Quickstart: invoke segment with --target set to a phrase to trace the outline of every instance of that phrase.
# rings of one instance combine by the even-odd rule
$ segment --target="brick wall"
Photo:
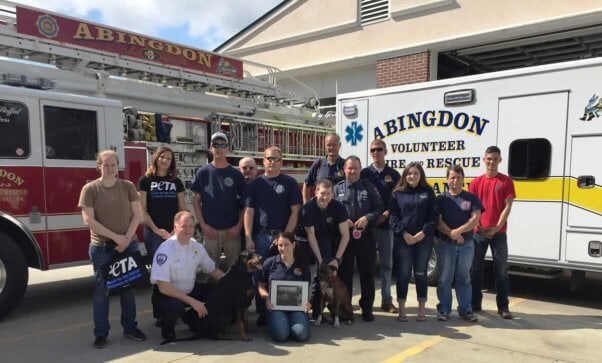
[[[393,58],[378,60],[376,66],[376,86],[379,88],[424,82],[429,80],[429,51],[419,53]]]

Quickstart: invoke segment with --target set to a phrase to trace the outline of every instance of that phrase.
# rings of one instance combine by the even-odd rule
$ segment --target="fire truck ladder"
[[[211,115],[212,130],[221,130],[227,133],[232,145],[232,154],[257,158],[261,158],[264,150],[269,146],[279,146],[285,158],[290,160],[307,161],[313,161],[317,156],[325,154],[324,139],[327,134],[334,131],[330,127],[296,123],[291,123],[224,113],[215,113]]]
[[[57,42],[49,39],[34,37],[17,33],[16,26],[16,4],[8,1],[0,0],[0,56],[47,64],[51,67],[92,75],[102,72],[110,76],[154,83],[166,87],[178,87],[188,91],[199,92],[209,92],[249,100],[259,96],[274,104],[285,104],[292,105],[309,104],[316,109],[317,94],[302,82],[289,77],[303,86],[312,96],[309,101],[299,97],[289,90],[285,90],[276,84],[277,69],[263,64],[241,60],[245,65],[264,69],[267,76],[265,80],[253,77],[246,71],[243,79],[234,79],[211,74],[189,71],[183,68],[150,62],[113,53],[100,51]]]

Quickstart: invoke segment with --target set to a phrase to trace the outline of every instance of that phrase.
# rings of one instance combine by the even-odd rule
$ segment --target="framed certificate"
[[[298,311],[305,311],[304,303],[309,301],[309,282],[305,281],[272,280],[270,287],[270,301],[274,307],[273,310]]]

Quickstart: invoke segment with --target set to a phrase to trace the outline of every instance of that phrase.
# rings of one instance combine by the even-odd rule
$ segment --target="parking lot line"
[[[416,355],[429,348],[448,338],[447,333],[439,336],[430,338],[423,341],[395,355],[384,360],[383,363],[396,363],[405,361],[406,359]],[[521,298],[514,298],[509,301],[509,307],[511,308],[523,302],[527,301],[527,299]],[[449,334],[456,334],[474,325],[468,325],[461,327],[457,327],[454,332]]]
[[[5,344],[12,343],[35,337],[45,336],[53,334],[76,330],[82,328],[92,326],[93,322],[91,320],[90,322],[80,323],[66,326],[59,328],[46,330],[34,334],[30,334],[14,337],[2,339],[2,343]],[[152,309],[148,309],[141,311],[137,312],[137,316],[146,315],[152,313]],[[112,322],[117,322],[120,320],[120,316],[114,316],[109,319]]]

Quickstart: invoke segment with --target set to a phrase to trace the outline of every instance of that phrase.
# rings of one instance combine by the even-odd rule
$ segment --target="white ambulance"
[[[482,157],[487,146],[496,145],[503,151],[500,171],[514,179],[517,194],[508,223],[509,261],[516,273],[553,277],[563,270],[571,270],[575,288],[582,281],[586,271],[602,272],[602,122],[602,59],[598,58],[403,86],[337,95],[337,130],[342,137],[342,155],[358,155],[365,166],[371,162],[368,150],[371,141],[382,138],[387,144],[387,164],[401,172],[408,163],[414,161],[421,162],[437,194],[446,190],[445,173],[448,165],[457,164],[464,168],[467,182],[484,172]],[[436,279],[436,271],[430,269],[431,281]]]

